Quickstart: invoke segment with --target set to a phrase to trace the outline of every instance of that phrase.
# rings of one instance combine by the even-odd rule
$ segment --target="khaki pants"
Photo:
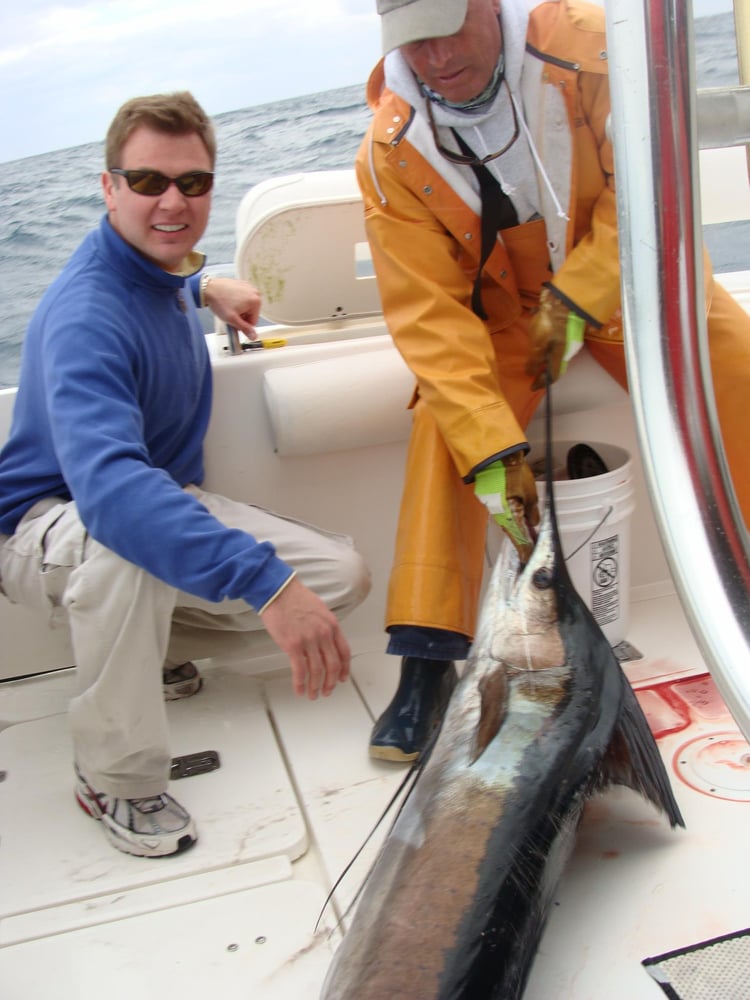
[[[68,621],[75,655],[79,694],[72,699],[69,711],[75,759],[95,789],[124,799],[160,794],[167,786],[171,756],[162,687],[162,669],[166,660],[177,664],[194,658],[252,655],[277,648],[265,631],[259,616],[242,599],[212,603],[179,591],[122,558],[89,537],[78,516],[75,504],[45,500],[31,509],[0,547],[0,580],[10,601],[50,612],[52,623]],[[278,556],[296,570],[299,578],[340,617],[361,603],[370,589],[369,572],[349,539],[192,487],[187,488],[222,523],[273,543]]]

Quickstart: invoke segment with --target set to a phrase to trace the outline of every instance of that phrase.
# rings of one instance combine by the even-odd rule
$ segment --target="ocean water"
[[[0,389],[17,383],[22,341],[29,318],[42,293],[87,232],[97,224],[103,210],[99,179],[103,163],[103,141],[0,164]],[[249,188],[263,179],[299,171],[350,167],[369,119],[362,83],[345,88],[221,114],[215,117],[219,150],[211,220],[200,245],[211,265],[226,263],[229,274],[234,260],[235,214],[242,197]],[[696,67],[699,87],[721,86],[739,82],[731,13],[696,20]],[[718,273],[747,266],[750,224],[735,223],[707,228],[705,236]]]

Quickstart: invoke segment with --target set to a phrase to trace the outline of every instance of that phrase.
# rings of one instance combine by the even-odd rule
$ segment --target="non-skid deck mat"
[[[645,959],[642,963],[670,1000],[748,1000],[750,996],[750,928],[661,955]]]

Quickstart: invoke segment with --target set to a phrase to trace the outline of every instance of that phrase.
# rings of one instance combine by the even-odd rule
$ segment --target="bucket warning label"
[[[620,615],[619,554],[619,534],[608,538],[592,541],[590,548],[592,577],[591,581],[592,603],[591,607],[594,617],[599,624],[603,625],[616,621]]]

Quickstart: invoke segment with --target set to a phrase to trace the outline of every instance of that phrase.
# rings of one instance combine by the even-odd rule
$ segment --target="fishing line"
[[[602,518],[583,542],[567,556],[564,557],[566,562],[581,550],[590,541],[612,513],[613,513],[614,508],[611,504]]]
[[[411,785],[405,793],[393,822],[395,823],[411,793],[421,772],[429,759],[442,727],[442,722],[435,728],[425,748],[418,759],[414,761],[373,827],[355,854],[338,877],[325,900],[316,923],[314,932],[316,933],[321,919],[336,890],[352,867],[374,834],[407,786],[411,781]],[[346,918],[359,899],[361,894],[374,866],[374,861],[369,872],[362,881],[356,893],[339,919],[338,926]]]
[[[554,505],[551,501],[551,496],[553,489],[553,474],[552,419],[552,405],[550,389],[552,382],[548,367],[544,371],[545,381],[545,476],[547,485],[546,489],[545,504],[550,504],[556,529],[557,531],[557,520]],[[574,550],[563,558],[566,563],[587,545],[613,512],[614,508],[611,504],[599,522],[585,539]]]
[[[334,894],[363,851],[410,781],[415,782],[427,756],[424,755],[413,763],[365,839],[340,874],[333,885],[324,902],[314,928],[314,933],[317,933],[320,922]],[[348,914],[359,898],[367,880],[366,876],[351,902],[338,920],[338,926]],[[406,800],[411,789],[405,795]]]
[[[555,535],[558,531],[553,492],[553,458],[552,435],[552,405],[550,388],[552,380],[547,366],[544,370],[545,405],[544,410],[545,445],[544,468],[545,487],[544,508],[549,514]],[[523,625],[523,631],[521,635],[527,670],[533,671],[534,656],[531,650],[531,641],[537,637],[533,634],[537,622],[528,619],[526,605],[521,603],[518,607],[519,616]],[[524,566],[521,570],[526,571],[528,566]]]
[[[556,527],[556,520],[552,498],[553,469],[552,440],[552,414],[551,387],[552,381],[548,367],[545,367],[544,373],[545,389],[545,475],[547,487],[544,505],[552,508],[553,519]]]

